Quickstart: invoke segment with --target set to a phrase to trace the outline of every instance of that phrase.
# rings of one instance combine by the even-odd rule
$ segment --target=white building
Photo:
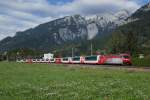
[[[139,54],[139,58],[142,59],[144,58],[144,54]]]
[[[45,60],[48,59],[52,59],[54,55],[55,54],[47,53],[49,54],[44,54],[43,60],[44,58]]]

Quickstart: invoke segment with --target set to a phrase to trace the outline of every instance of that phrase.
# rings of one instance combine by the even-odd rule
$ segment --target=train
[[[17,62],[35,63],[49,63],[64,64],[86,64],[101,65],[107,64],[116,65],[132,65],[132,63],[131,56],[128,54],[121,54],[115,55],[109,54],[111,55],[99,55],[83,56],[67,57],[61,57],[50,59],[29,59],[17,60]]]

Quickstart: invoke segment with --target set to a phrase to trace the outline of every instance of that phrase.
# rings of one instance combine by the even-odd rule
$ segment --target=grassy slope
[[[57,99],[72,100],[103,100],[109,98],[109,100],[149,100],[150,98],[150,84],[149,86],[150,80],[150,73],[139,72],[125,71],[112,70],[104,69],[79,68],[75,68],[65,67],[62,65],[57,65],[31,64],[8,63],[4,62],[0,62],[0,99],[3,100],[53,100]]]

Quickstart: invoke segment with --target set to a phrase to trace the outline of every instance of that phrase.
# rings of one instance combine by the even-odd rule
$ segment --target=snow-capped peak
[[[81,24],[79,25],[83,24],[87,24],[85,22],[85,18],[80,15],[71,15],[73,16],[68,16],[64,17],[64,21],[65,21],[69,24],[67,25],[71,25],[72,21],[77,24]]]
[[[87,19],[89,23],[94,22],[98,23],[96,24],[103,26],[101,27],[106,27],[106,25],[110,24],[108,23],[113,23],[117,25],[118,26],[123,24],[126,18],[127,19],[128,18],[130,14],[129,13],[127,10],[122,10],[114,14],[110,13],[105,13],[97,15],[89,16],[86,17],[86,21]]]
[[[119,19],[122,20],[125,20],[128,16],[129,18],[130,13],[126,10],[122,10],[118,12],[114,15]]]
[[[112,30],[116,28],[116,27],[121,25],[125,23],[125,18],[126,20],[129,16],[130,15],[128,11],[126,10],[122,10],[114,14],[110,13],[105,13],[96,15],[86,16],[85,18],[87,21],[87,25],[88,23],[87,27],[88,35],[88,39],[92,39],[93,38],[99,33],[99,28],[101,31]]]

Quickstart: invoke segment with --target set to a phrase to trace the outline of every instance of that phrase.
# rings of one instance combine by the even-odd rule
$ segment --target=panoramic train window
[[[71,59],[74,61],[80,61],[80,57],[75,57]]]
[[[85,57],[85,60],[90,61],[97,60],[97,56],[89,56]]]
[[[123,58],[128,59],[130,57],[128,56],[123,56]]]
[[[63,61],[68,61],[68,58],[63,58]]]

